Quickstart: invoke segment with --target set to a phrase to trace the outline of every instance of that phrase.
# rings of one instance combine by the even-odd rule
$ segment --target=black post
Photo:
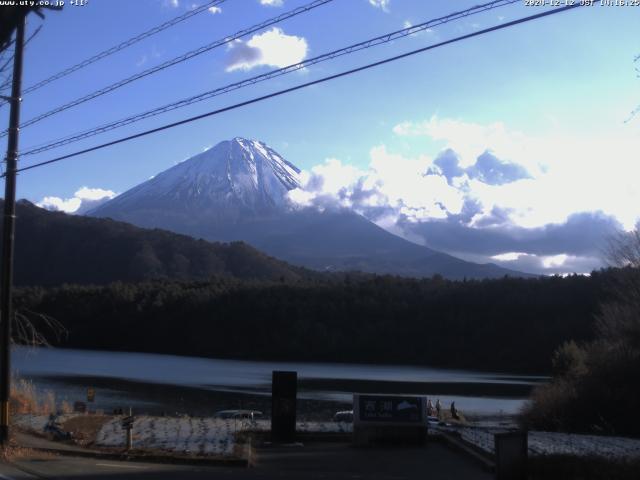
[[[289,371],[272,371],[272,403],[271,436],[272,442],[279,443],[291,443],[295,441],[296,427],[296,410],[297,388],[297,372]]]
[[[0,346],[1,350],[0,359],[0,445],[5,445],[9,438],[10,369],[11,320],[13,315],[12,306],[13,262],[14,244],[15,216],[16,178],[20,113],[22,67],[25,24],[26,15],[21,17],[17,23],[13,71],[13,78],[10,102],[10,117],[6,161],[4,208],[2,240],[2,263],[0,275]]]
[[[495,455],[495,478],[498,480],[526,480],[528,476],[527,462],[528,462],[528,431],[514,431],[494,434]]]

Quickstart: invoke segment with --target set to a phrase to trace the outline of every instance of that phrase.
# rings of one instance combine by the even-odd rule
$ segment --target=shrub
[[[640,381],[640,281],[640,268],[628,267],[620,270],[612,283],[612,300],[602,305],[596,319],[596,340],[580,346],[573,342],[567,342],[557,349],[552,358],[554,377],[550,383],[535,389],[528,403],[522,412],[522,423],[529,428],[538,429],[640,436]]]
[[[48,390],[40,393],[32,381],[23,379],[14,379],[11,383],[10,410],[11,414],[39,414],[46,415],[59,412],[69,413],[73,410],[68,402],[62,402],[59,409],[56,401],[55,392]]]

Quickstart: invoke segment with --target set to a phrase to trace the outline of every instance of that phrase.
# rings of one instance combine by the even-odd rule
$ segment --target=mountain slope
[[[299,170],[262,143],[237,138],[231,141],[224,141],[200,154],[180,163],[116,197],[88,213],[97,216],[109,216],[126,220],[129,213],[137,221],[131,222],[138,224],[146,221],[146,226],[154,226],[177,215],[182,221],[188,221],[188,216],[195,213],[199,217],[205,217],[213,221],[239,222],[244,218],[267,215],[285,210],[287,192],[299,186],[297,177]]]
[[[506,275],[527,276],[492,264],[481,265],[467,262],[413,243],[392,234],[352,211],[342,210],[321,212],[311,208],[299,210],[291,207],[286,193],[299,186],[298,168],[285,160],[276,152],[260,142],[238,138],[226,141],[163,172],[89,212],[92,216],[113,218],[145,227],[158,227],[214,241],[244,241],[269,254],[295,264],[321,270],[360,270],[366,272],[398,274],[408,276],[429,276],[438,273],[448,278],[494,278]]]
[[[207,279],[213,276],[226,276],[240,279],[273,280],[294,280],[310,275],[303,270],[267,256],[247,245],[239,242],[228,244],[211,243],[175,233],[159,230],[145,230],[132,225],[107,219],[73,216],[58,212],[47,211],[25,201],[20,201],[17,206],[15,268],[15,284],[20,285],[36,285],[47,286],[65,283],[103,284],[115,281],[133,281],[168,278],[175,279]]]

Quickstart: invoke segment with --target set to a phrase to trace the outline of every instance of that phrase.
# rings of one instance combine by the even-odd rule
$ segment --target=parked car
[[[335,422],[338,422],[353,423],[353,410],[347,410],[343,411],[339,411],[335,413],[333,418]]]
[[[239,410],[225,410],[217,412],[214,416],[216,418],[226,419],[247,420],[253,421],[264,414],[260,411],[254,410]]]

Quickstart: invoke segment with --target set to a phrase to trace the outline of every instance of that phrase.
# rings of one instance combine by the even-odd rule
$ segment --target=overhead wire
[[[386,64],[434,49],[496,31],[501,30],[580,7],[584,5],[578,3],[556,8],[480,30],[394,56],[335,74],[284,89],[202,114],[194,116],[108,142],[31,165],[19,168],[18,172],[26,171],[55,163],[87,153],[102,149],[186,124],[246,106],[329,81]]]
[[[24,128],[71,108],[104,95],[140,79],[159,72],[177,64],[184,62],[211,50],[230,43],[245,36],[287,19],[309,11],[335,0],[315,0],[309,3],[255,25],[193,50],[155,66],[88,94],[37,116],[21,124],[19,128]],[[7,135],[8,130],[4,130],[0,135],[1,138]]]
[[[204,11],[217,6],[225,2],[227,0],[212,0],[187,12],[126,40],[74,65],[38,82],[22,91],[23,96],[41,88],[46,85],[69,75],[96,62],[112,55],[147,38],[182,22]],[[0,106],[4,105],[7,102],[3,102]]]
[[[316,64],[369,48],[388,43],[401,38],[416,34],[437,26],[496,8],[519,2],[521,0],[495,0],[490,2],[472,7],[468,9],[456,12],[382,35],[293,64],[211,90],[170,103],[156,108],[70,135],[25,149],[20,155],[25,156],[36,154],[66,145],[122,127],[149,118],[197,103],[233,91],[303,69]]]

